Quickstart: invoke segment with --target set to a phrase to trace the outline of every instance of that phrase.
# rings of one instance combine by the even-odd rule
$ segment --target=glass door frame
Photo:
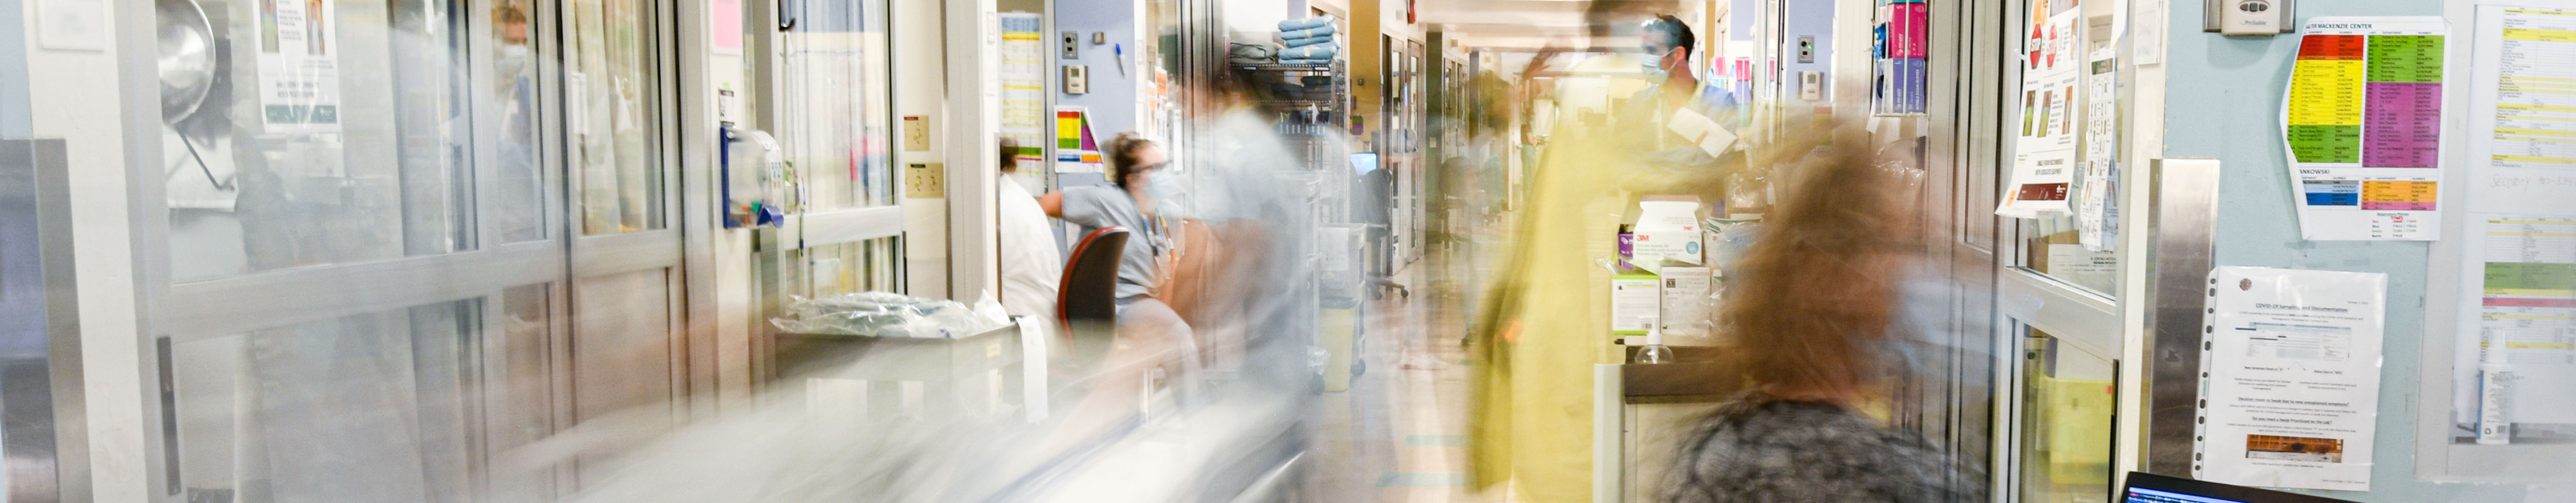
[[[171,221],[164,167],[173,160],[162,149],[131,146],[164,144],[155,115],[161,108],[153,36],[158,14],[148,9],[124,9],[115,15],[118,36],[132,48],[117,54],[121,109],[134,125],[124,130],[128,222],[137,291],[135,370],[143,385],[143,397],[95,396],[90,403],[135,400],[145,482],[153,501],[182,502],[171,347],[184,342],[366,314],[481,299],[480,336],[459,346],[475,355],[462,371],[468,385],[490,386],[476,378],[494,371],[482,347],[504,335],[500,298],[514,288],[544,284],[547,298],[548,393],[553,397],[552,429],[573,424],[570,345],[576,335],[572,285],[581,278],[652,269],[668,270],[670,398],[676,418],[688,398],[691,339],[687,313],[703,283],[684,280],[683,241],[692,199],[682,197],[683,136],[678,126],[688,114],[680,105],[680,25],[673,0],[634,0],[649,17],[650,97],[658,108],[656,161],[660,166],[663,229],[583,237],[576,227],[573,173],[565,163],[562,51],[565,45],[561,0],[529,1],[530,39],[541,64],[536,65],[535,133],[541,179],[543,239],[503,243],[494,217],[502,211],[492,100],[473,79],[457,76],[485,72],[494,52],[490,3],[453,0],[435,3],[444,16],[431,16],[456,37],[440,44],[451,50],[450,81],[462,83],[454,99],[470,112],[474,134],[450,141],[468,143],[474,228],[472,250],[305,266],[181,282],[173,278]],[[480,492],[489,475],[478,462],[469,488],[449,488]],[[485,387],[463,392],[470,414],[481,414],[474,400]],[[569,482],[558,476],[558,490],[569,490]]]

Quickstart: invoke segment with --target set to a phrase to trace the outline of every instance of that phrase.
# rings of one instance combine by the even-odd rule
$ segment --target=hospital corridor
[[[2576,503],[2576,0],[0,0],[0,503]]]

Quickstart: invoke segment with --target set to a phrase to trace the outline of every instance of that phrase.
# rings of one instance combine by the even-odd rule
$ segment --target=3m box
[[[1666,264],[1683,265],[1699,265],[1704,263],[1702,252],[1702,237],[1697,214],[1699,202],[1694,199],[1681,200],[1649,200],[1640,202],[1639,218],[1632,231],[1634,235],[1633,261],[1638,268],[1656,269]]]

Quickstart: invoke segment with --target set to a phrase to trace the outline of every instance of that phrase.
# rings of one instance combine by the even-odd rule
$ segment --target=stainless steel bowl
[[[165,123],[175,124],[195,113],[205,100],[218,75],[215,42],[208,17],[194,0],[156,0],[158,47],[159,51],[157,62]]]

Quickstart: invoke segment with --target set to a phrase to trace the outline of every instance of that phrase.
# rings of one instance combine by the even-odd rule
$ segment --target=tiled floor
[[[1307,501],[1336,502],[1436,503],[1488,501],[1467,489],[1466,440],[1467,371],[1455,323],[1439,323],[1438,309],[1455,309],[1434,300],[1421,274],[1410,269],[1396,278],[1413,292],[1409,299],[1394,294],[1368,305],[1360,354],[1366,369],[1346,391],[1326,393],[1316,426],[1316,441],[1309,458],[1313,462]],[[1431,369],[1405,369],[1404,349],[1407,345],[1426,351],[1440,362]]]

